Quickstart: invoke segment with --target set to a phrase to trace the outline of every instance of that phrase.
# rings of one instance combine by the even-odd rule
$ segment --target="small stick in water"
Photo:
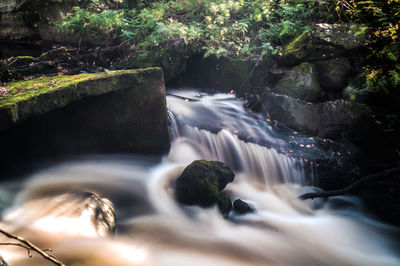
[[[400,174],[400,168],[394,168],[378,173],[372,175],[366,176],[358,180],[346,187],[347,188],[337,190],[322,192],[310,193],[306,193],[299,196],[298,198],[302,200],[312,199],[317,198],[326,197],[337,196],[346,194],[350,192],[361,184],[367,181],[371,181],[378,178],[386,177],[398,174]]]

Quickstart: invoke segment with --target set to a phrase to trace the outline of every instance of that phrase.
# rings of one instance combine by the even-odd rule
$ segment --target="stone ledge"
[[[0,155],[0,167],[7,167],[16,162],[26,162],[69,155],[108,153],[120,153],[161,154],[168,152],[170,145],[169,139],[165,89],[163,74],[161,68],[142,69],[90,74],[83,74],[74,76],[48,77],[27,81],[11,83],[6,87],[9,91],[4,97],[0,98],[0,145],[2,151]]]

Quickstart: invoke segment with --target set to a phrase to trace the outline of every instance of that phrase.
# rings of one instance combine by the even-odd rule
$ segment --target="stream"
[[[192,265],[369,265],[400,265],[398,239],[399,229],[379,222],[363,214],[361,202],[355,197],[343,196],[325,200],[321,199],[302,201],[296,198],[303,193],[315,190],[312,186],[314,177],[304,172],[304,162],[291,147],[288,141],[291,137],[289,133],[275,127],[273,122],[259,114],[250,113],[233,94],[209,94],[192,89],[168,91],[167,102],[170,117],[171,147],[170,153],[162,158],[136,155],[90,155],[69,159],[41,169],[29,176],[2,182],[0,188],[0,206],[3,210],[0,227],[28,239],[42,248],[52,248],[52,254],[68,265]],[[205,209],[194,206],[181,206],[174,200],[174,181],[188,164],[197,159],[224,161],[236,174],[234,182],[227,185],[226,190],[233,200],[239,198],[251,205],[257,211],[240,216],[232,211],[225,219],[216,207]],[[54,265],[34,253],[30,259],[25,249],[13,246],[0,246],[0,255],[11,265]],[[309,139],[308,145],[313,146],[312,139],[298,134],[297,139]],[[0,242],[7,242],[6,238],[1,238]]]

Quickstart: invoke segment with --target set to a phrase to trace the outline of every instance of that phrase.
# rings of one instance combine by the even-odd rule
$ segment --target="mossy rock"
[[[170,43],[159,46],[163,47],[160,51],[150,52],[147,54],[136,54],[132,57],[128,63],[129,68],[155,67],[160,67],[163,69],[165,81],[167,82],[185,71],[187,66],[187,58],[186,49],[185,45],[183,41],[177,41]]]
[[[307,51],[306,46],[309,39],[310,32],[311,31],[307,30],[288,44],[281,58],[279,58],[279,62],[284,65],[294,65],[302,61],[307,55]]]
[[[133,77],[140,83],[142,72],[157,70],[153,69],[138,70],[125,70],[105,72],[90,74],[83,74],[72,76],[43,77],[31,80],[14,82],[8,84],[4,87],[8,92],[0,98],[0,131],[14,124],[19,123],[28,118],[37,115],[48,112],[53,109],[63,107],[74,101],[90,96],[100,95],[113,91],[128,88],[132,86],[131,82]]]
[[[313,25],[310,30],[304,32],[287,45],[283,52],[282,56],[278,57],[279,64],[291,66],[307,61],[325,60],[326,59],[345,56],[354,54],[354,52],[363,47],[366,37],[366,27],[361,25],[353,24],[335,24],[319,23]]]
[[[232,209],[232,202],[229,196],[224,195],[220,195],[218,199],[217,205],[220,211],[223,216],[227,216]]]
[[[94,153],[131,153],[162,154],[168,151],[170,146],[168,128],[164,80],[160,67],[134,70],[126,70],[69,76],[45,77],[27,81],[13,82],[4,87],[8,90],[0,100],[0,145],[3,149],[5,159],[0,155],[1,163],[28,155],[24,150],[29,150],[29,154],[36,157],[37,153],[42,157],[71,154]]]
[[[197,160],[188,165],[176,181],[176,191],[175,191],[178,202],[187,205],[198,205],[204,207],[208,207],[214,205],[218,202],[220,196],[219,192],[223,190],[227,184],[234,180],[234,173],[224,163],[216,161]]]
[[[295,67],[285,76],[280,80],[278,82],[274,88],[274,91],[277,93],[287,95],[291,97],[307,101],[316,101],[319,97],[320,93],[320,89],[317,70],[313,64],[306,62]]]
[[[236,213],[241,215],[249,213],[253,213],[254,211],[254,210],[249,204],[245,202],[240,199],[238,199],[233,202],[233,208]]]

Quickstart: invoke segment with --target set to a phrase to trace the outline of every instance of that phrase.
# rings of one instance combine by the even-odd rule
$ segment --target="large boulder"
[[[314,103],[302,101],[285,95],[281,95],[270,92],[266,92],[262,99],[264,112],[268,113],[272,119],[277,120],[299,131],[325,138],[327,137],[337,139],[343,138],[356,140],[364,135],[362,131],[367,123],[363,123],[368,120],[371,111],[365,104],[361,104],[349,101],[341,100],[330,101],[321,103]]]
[[[348,58],[332,58],[332,59],[316,61],[312,63],[316,66],[319,78],[319,82],[322,87],[326,88],[333,93],[340,95],[343,90],[348,84],[348,79],[351,73],[352,69],[351,63]]]
[[[29,159],[42,157],[46,158],[69,154],[96,153],[129,153],[136,152],[152,154],[159,154],[167,152],[170,146],[167,119],[167,113],[165,97],[165,89],[162,70],[158,68],[146,68],[148,69],[114,71],[90,74],[83,74],[72,76],[58,76],[44,77],[32,80],[9,83],[4,87],[6,91],[0,99],[0,146],[2,150],[0,157],[0,165],[5,165],[24,158]]]
[[[175,191],[178,202],[187,205],[198,205],[204,207],[208,207],[216,204],[220,197],[220,193],[226,186],[226,185],[234,180],[234,173],[224,163],[216,161],[197,160],[188,165],[176,181],[176,191]],[[220,204],[225,205],[226,199],[220,199],[223,200]]]
[[[306,31],[298,37],[293,40],[285,49],[282,56],[279,58],[279,62],[283,65],[295,65],[305,61],[312,61],[338,57],[346,55],[350,55],[356,50],[362,48],[364,42],[366,38],[364,27],[360,25],[350,24],[331,24],[321,23],[319,24],[315,24],[310,30]]]
[[[278,81],[273,90],[277,93],[287,95],[291,97],[307,101],[315,101],[319,98],[320,92],[320,88],[318,80],[317,70],[313,64],[306,62],[293,68],[288,74]]]

